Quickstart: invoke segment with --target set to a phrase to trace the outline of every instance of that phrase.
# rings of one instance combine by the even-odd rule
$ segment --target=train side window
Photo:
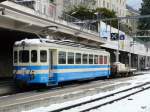
[[[89,64],[93,64],[93,55],[89,55]]]
[[[68,64],[74,64],[74,53],[70,52],[68,52]]]
[[[101,56],[103,55],[99,56],[99,64],[103,64],[103,56]]]
[[[14,63],[17,63],[18,61],[18,52],[16,51],[14,51]]]
[[[66,52],[60,51],[59,52],[59,64],[66,64]]]
[[[19,51],[19,62],[24,63],[28,63],[29,61],[29,51],[27,50],[23,50]]]
[[[81,64],[81,54],[80,53],[76,53],[76,58],[75,56],[76,64]]]
[[[104,64],[107,64],[107,56],[104,56]]]
[[[45,50],[41,50],[40,53],[40,62],[47,62],[47,51]]]
[[[88,55],[87,54],[83,54],[83,59],[82,57],[83,61],[83,64],[87,64],[88,62]]]
[[[98,64],[98,55],[95,55],[94,58],[94,64]]]
[[[32,50],[31,53],[31,62],[35,63],[36,61],[37,63],[37,51],[36,50]]]

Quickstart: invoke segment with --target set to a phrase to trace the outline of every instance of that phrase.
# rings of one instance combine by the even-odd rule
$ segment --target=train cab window
[[[89,64],[93,64],[93,55],[89,55]]]
[[[68,64],[74,64],[74,53],[68,52]]]
[[[23,50],[19,51],[19,62],[24,63],[28,63],[29,61],[29,51],[27,50]]]
[[[14,51],[14,63],[17,63],[18,61],[18,52],[16,51]]]
[[[83,54],[83,59],[82,57],[83,61],[83,64],[87,64],[88,62],[88,55],[87,54]]]
[[[104,56],[104,64],[107,64],[107,56]]]
[[[37,63],[37,51],[36,50],[32,50],[31,53],[31,62],[35,63],[36,61]]]
[[[45,50],[41,50],[40,53],[40,62],[47,62],[47,51]]]
[[[66,52],[60,51],[59,52],[59,64],[66,64]]]
[[[98,64],[98,55],[95,55],[94,58],[94,64]]]
[[[76,60],[76,64],[81,64],[81,54],[80,53],[76,53],[75,60]]]
[[[103,56],[99,56],[99,64],[103,64]]]

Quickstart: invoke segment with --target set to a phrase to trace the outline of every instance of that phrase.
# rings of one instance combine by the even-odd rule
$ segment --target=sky
[[[127,4],[134,8],[135,9],[139,9],[141,4],[142,0],[127,0]]]

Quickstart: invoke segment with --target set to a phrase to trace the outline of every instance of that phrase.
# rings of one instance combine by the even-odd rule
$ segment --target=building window
[[[103,7],[105,7],[105,1],[103,1]]]
[[[107,3],[107,8],[109,8],[109,3]]]
[[[68,52],[68,64],[74,64],[74,53]]]
[[[54,3],[54,0],[49,0],[50,3]]]
[[[76,60],[76,64],[81,64],[81,54],[80,53],[76,53],[75,60]]]
[[[66,52],[60,51],[59,52],[59,64],[66,64]]]

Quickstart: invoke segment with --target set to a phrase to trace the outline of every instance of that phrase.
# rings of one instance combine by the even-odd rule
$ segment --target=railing
[[[24,6],[32,9],[35,9],[35,0],[9,0],[12,1],[16,3]]]
[[[92,25],[91,24],[89,21],[83,21],[67,14],[65,13],[62,14],[61,17],[56,17],[56,6],[53,6],[55,5],[51,3],[47,3],[49,4],[46,11],[46,7],[45,7],[41,5],[37,5],[36,0],[10,0],[8,1],[12,1],[20,5],[22,5],[26,7],[30,8],[36,11],[37,13],[46,15],[46,16],[56,19],[60,20],[58,19],[60,19],[65,21],[70,24],[73,24],[79,27],[80,27],[80,29],[81,31],[86,30],[90,30],[91,32],[98,33],[96,26]]]
[[[90,30],[96,32],[97,32],[97,30],[96,26],[92,25],[91,25],[90,21],[83,21],[74,17],[69,15],[65,13],[63,13],[61,19],[62,19],[73,24],[77,25],[81,27],[81,30],[85,29]]]
[[[136,36],[139,37],[150,37],[150,30],[140,30],[136,31]]]

